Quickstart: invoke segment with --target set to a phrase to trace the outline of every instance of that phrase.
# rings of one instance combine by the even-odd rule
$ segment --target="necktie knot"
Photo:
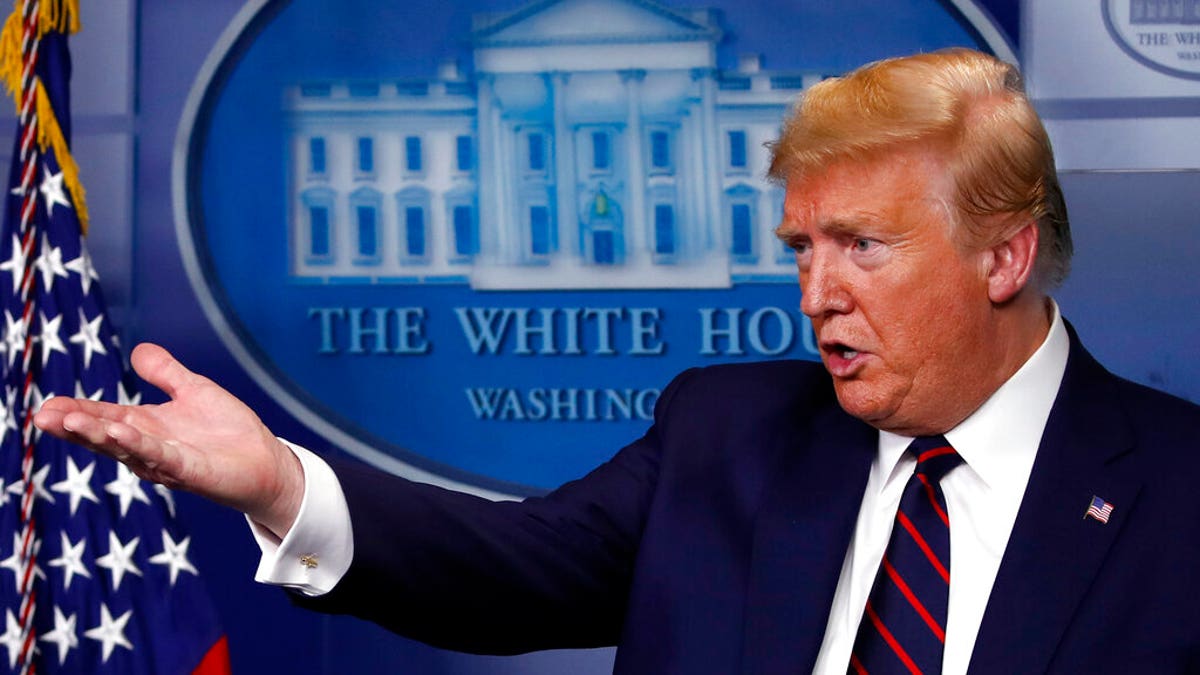
[[[915,473],[924,476],[933,483],[937,483],[951,470],[959,465],[963,460],[943,436],[924,436],[915,438],[906,451],[917,458]]]

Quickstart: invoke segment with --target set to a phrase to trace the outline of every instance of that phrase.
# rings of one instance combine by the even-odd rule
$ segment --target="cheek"
[[[950,284],[936,288],[916,288],[894,293],[886,297],[876,295],[876,302],[863,307],[866,320],[876,335],[881,349],[881,355],[895,374],[913,378],[923,369],[936,366],[936,360],[949,358],[961,345],[963,324],[970,321],[970,305],[965,303],[961,291],[952,291]]]

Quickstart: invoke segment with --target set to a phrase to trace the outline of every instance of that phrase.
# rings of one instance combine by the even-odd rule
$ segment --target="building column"
[[[692,78],[698,81],[701,91],[700,113],[703,156],[703,200],[701,222],[710,233],[717,248],[725,246],[728,241],[728,235],[719,231],[722,220],[721,207],[721,178],[722,174],[721,151],[721,140],[716,121],[716,69],[694,69]]]
[[[638,69],[621,71],[620,76],[626,87],[627,106],[626,139],[628,154],[628,193],[630,208],[625,212],[626,262],[640,261],[652,255],[655,238],[651,232],[653,218],[648,214],[646,202],[647,185],[644,158],[641,106],[641,87],[647,71]]]
[[[569,252],[570,256],[581,257],[582,247],[579,241],[580,219],[576,193],[576,184],[573,134],[567,118],[566,103],[569,73],[553,72],[546,79],[552,95],[554,134],[554,166],[556,205],[556,227],[558,232],[559,250]]]
[[[500,187],[498,181],[505,171],[504,167],[498,166],[499,160],[503,155],[497,151],[499,146],[498,130],[493,123],[494,98],[492,90],[493,76],[486,74],[478,74],[477,80],[478,191],[479,197],[477,218],[479,227],[480,255],[484,260],[499,261],[507,258],[504,243],[506,237],[502,229],[508,219],[502,217],[503,213],[500,206]]]

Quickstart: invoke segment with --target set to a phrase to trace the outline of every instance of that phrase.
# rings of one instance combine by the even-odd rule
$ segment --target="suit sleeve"
[[[330,593],[316,598],[293,596],[297,604],[321,611],[357,615],[395,632],[439,647],[477,653],[508,654],[550,648],[589,647],[615,644],[619,636],[641,535],[655,492],[661,458],[660,436],[668,426],[671,400],[693,371],[678,376],[664,391],[656,406],[654,427],[597,469],[545,496],[517,502],[492,502],[478,497],[412,482],[357,465],[335,466],[349,505],[354,537],[354,560],[347,574]]]

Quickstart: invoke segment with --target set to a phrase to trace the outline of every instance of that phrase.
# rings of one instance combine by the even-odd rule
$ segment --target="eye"
[[[874,240],[865,238],[856,238],[853,242],[853,249],[857,252],[869,252],[880,243]]]

